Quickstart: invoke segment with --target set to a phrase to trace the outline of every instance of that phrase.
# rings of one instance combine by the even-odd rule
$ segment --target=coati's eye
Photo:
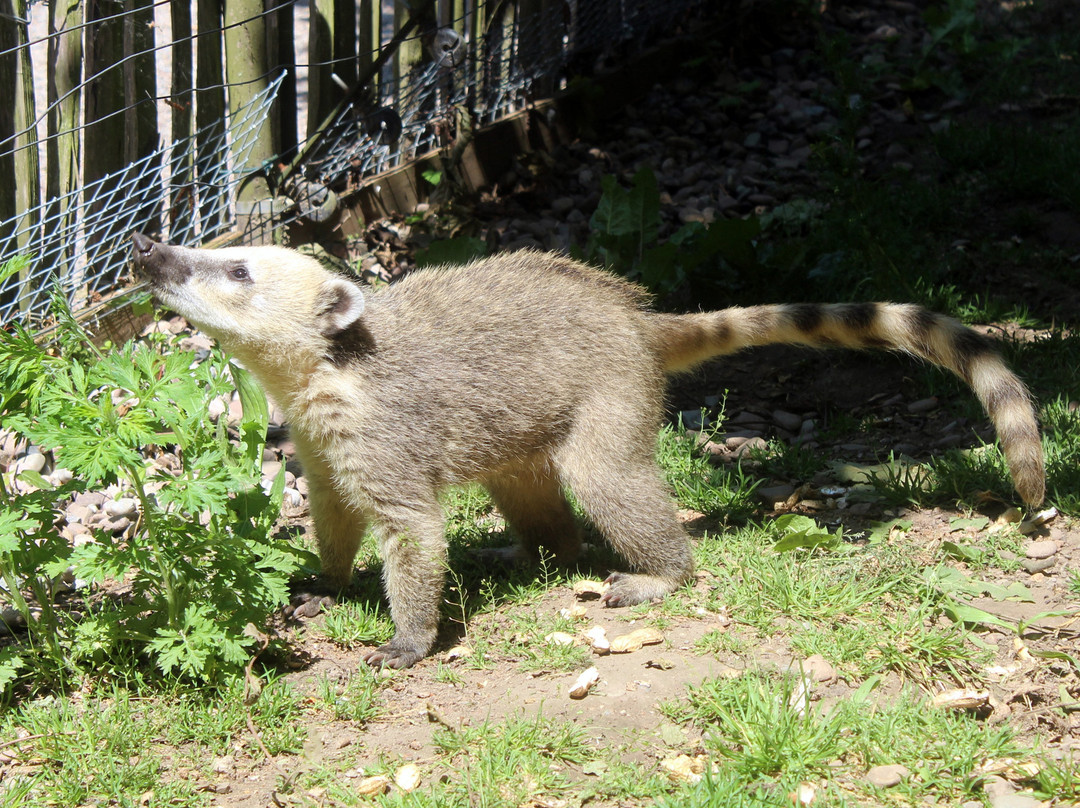
[[[237,281],[245,281],[250,280],[250,275],[247,268],[242,263],[229,268],[228,274],[231,279]]]

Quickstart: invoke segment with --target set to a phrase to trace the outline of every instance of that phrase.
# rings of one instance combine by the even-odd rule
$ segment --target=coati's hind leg
[[[675,509],[651,454],[644,450],[627,455],[625,446],[620,447],[617,441],[605,441],[603,434],[586,434],[562,446],[557,459],[559,470],[588,516],[621,556],[629,563],[634,573],[613,573],[608,580],[611,586],[603,599],[607,606],[615,607],[632,605],[664,596],[688,580],[694,571],[689,537],[676,518]]]
[[[519,543],[519,549],[511,555],[511,560],[538,561],[544,553],[553,556],[558,565],[571,565],[577,560],[581,549],[581,536],[571,508],[564,495],[561,482],[545,459],[514,473],[505,474],[486,480],[486,485],[494,501]]]

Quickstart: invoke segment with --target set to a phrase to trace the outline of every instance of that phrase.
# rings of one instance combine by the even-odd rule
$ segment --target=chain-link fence
[[[570,77],[627,58],[707,5],[709,0],[474,0],[332,4],[339,28],[332,39],[315,33],[327,5],[268,0],[247,17],[236,13],[245,3],[53,2],[0,4],[0,75],[16,83],[15,111],[0,111],[0,261],[20,255],[30,258],[25,268],[0,288],[0,318],[47,326],[49,292],[59,288],[76,310],[115,305],[132,283],[128,275],[131,231],[144,231],[183,245],[206,243],[229,231],[243,244],[301,217],[317,221],[328,193],[348,193],[388,170],[453,143],[466,119],[472,127],[492,123],[566,87]],[[258,212],[259,228],[251,227],[251,212]],[[318,96],[318,110],[305,103]]]

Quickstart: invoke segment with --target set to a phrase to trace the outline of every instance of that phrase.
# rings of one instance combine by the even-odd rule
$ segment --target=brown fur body
[[[629,605],[665,595],[692,576],[691,549],[653,459],[667,373],[751,345],[779,342],[902,349],[949,368],[971,384],[995,421],[1020,494],[1032,504],[1043,496],[1042,458],[1035,418],[1026,389],[1001,361],[989,340],[951,320],[912,306],[877,304],[768,306],[689,315],[652,314],[640,288],[565,258],[528,252],[502,255],[463,267],[418,272],[373,295],[299,254],[278,248],[242,248],[208,251],[170,247],[136,236],[136,256],[163,302],[204,329],[249,368],[285,411],[308,482],[324,574],[335,587],[348,584],[360,539],[369,524],[377,533],[396,636],[364,658],[374,665],[409,666],[427,654],[435,638],[447,554],[438,492],[450,485],[478,480],[487,487],[528,556],[544,548],[564,564],[576,560],[580,538],[563,491],[569,487],[590,519],[635,571],[612,575],[607,606]]]

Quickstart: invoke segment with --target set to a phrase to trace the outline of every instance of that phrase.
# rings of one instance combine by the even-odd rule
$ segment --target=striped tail
[[[1037,506],[1045,496],[1044,461],[1035,411],[1027,388],[1006,365],[992,341],[955,320],[913,305],[881,303],[768,305],[683,315],[652,314],[654,345],[667,372],[686,370],[714,356],[732,353],[748,347],[772,344],[797,344],[818,347],[872,348],[906,352],[953,372],[970,386],[994,423],[1015,487],[1026,504]]]

